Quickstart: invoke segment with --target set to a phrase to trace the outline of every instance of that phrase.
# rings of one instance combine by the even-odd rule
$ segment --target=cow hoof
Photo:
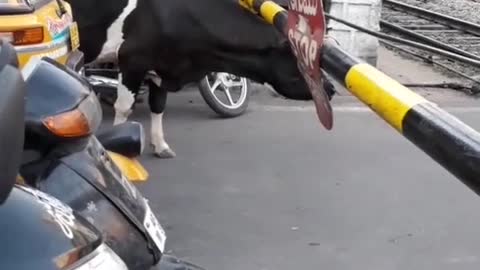
[[[170,147],[159,152],[155,151],[154,155],[158,158],[163,159],[168,159],[176,157],[176,153],[172,150],[171,151]]]

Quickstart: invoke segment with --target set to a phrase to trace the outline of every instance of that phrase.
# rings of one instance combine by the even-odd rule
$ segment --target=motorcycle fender
[[[142,182],[147,180],[149,176],[148,172],[138,160],[134,158],[130,158],[111,151],[107,151],[110,157],[123,174],[126,176],[129,181],[133,182],[138,181],[142,181]]]

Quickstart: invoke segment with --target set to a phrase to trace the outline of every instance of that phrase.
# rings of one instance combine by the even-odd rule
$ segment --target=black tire
[[[250,79],[243,78],[246,82],[246,95],[241,105],[235,108],[231,108],[227,107],[219,101],[214,95],[210,89],[210,84],[208,80],[207,76],[199,82],[199,87],[200,93],[207,104],[212,110],[222,117],[227,118],[231,118],[239,116],[245,113],[248,107],[252,85]]]

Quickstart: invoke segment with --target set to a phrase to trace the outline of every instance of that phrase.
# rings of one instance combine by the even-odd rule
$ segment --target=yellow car
[[[0,38],[5,39],[14,45],[18,53],[20,67],[23,67],[28,61],[34,57],[40,58],[46,56],[55,60],[76,70],[79,70],[83,64],[83,54],[78,50],[79,44],[79,39],[77,26],[73,19],[70,5],[62,0],[0,0]]]

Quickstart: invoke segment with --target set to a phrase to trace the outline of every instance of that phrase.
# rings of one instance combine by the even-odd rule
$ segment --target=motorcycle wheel
[[[235,117],[243,114],[247,110],[251,89],[251,84],[250,80],[244,77],[239,77],[232,74],[221,72],[212,72],[199,82],[199,87],[200,93],[210,108],[222,117],[229,118]]]

